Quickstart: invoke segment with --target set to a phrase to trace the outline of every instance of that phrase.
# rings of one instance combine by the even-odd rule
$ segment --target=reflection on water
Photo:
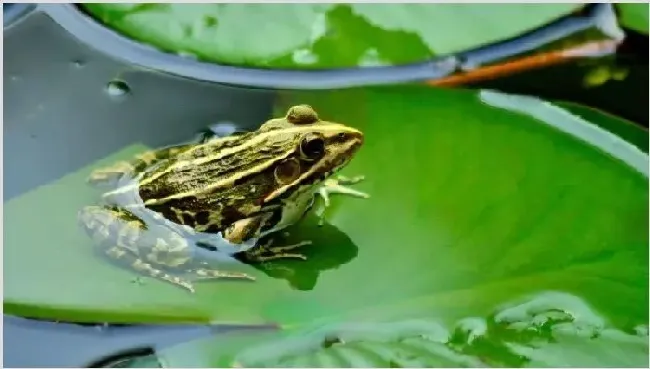
[[[648,366],[648,322],[623,330],[612,326],[585,302],[576,296],[561,292],[546,292],[504,304],[485,317],[467,317],[447,326],[430,319],[400,321],[376,324],[344,324],[317,328],[288,338],[248,348],[236,355],[234,365],[249,367],[287,367],[302,366],[325,367],[452,367],[467,366],[474,367],[497,366],[515,367],[618,366],[633,367]]]

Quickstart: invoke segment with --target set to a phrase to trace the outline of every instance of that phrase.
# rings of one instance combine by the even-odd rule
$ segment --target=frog
[[[195,281],[216,280],[256,281],[250,274],[216,269],[196,254],[198,249],[206,249],[223,259],[259,263],[280,259],[308,260],[299,248],[312,244],[310,240],[288,245],[275,245],[273,235],[299,222],[313,206],[317,197],[322,197],[326,209],[330,204],[330,194],[341,194],[359,198],[370,198],[367,193],[356,190],[350,186],[365,180],[364,176],[349,178],[337,173],[350,162],[364,142],[364,135],[360,130],[344,124],[322,120],[309,104],[291,106],[284,117],[270,119],[253,131],[238,132],[146,151],[131,158],[93,171],[86,181],[91,185],[105,188],[98,204],[85,206],[78,213],[79,223],[101,254],[139,274],[167,282],[193,293]]]

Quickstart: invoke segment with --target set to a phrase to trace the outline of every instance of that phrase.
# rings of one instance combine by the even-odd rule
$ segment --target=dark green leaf
[[[643,33],[647,35],[649,28],[649,22],[650,8],[648,3],[622,3],[617,5],[621,14],[621,21],[622,25]]]

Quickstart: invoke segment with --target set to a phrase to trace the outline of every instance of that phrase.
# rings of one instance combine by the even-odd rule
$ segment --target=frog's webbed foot
[[[105,255],[112,259],[120,262],[136,272],[140,274],[161,280],[172,284],[182,288],[192,293],[195,292],[193,285],[189,280],[170,274],[163,270],[144,260],[131,250],[120,246],[115,246],[102,249]],[[142,283],[141,277],[133,279],[140,284]]]
[[[271,246],[273,242],[273,239],[269,239],[266,243],[245,252],[247,258],[255,262],[263,262],[280,259],[296,259],[307,260],[306,256],[300,253],[291,252],[287,252],[307,245],[311,245],[313,241],[303,241],[291,245],[279,246]]]
[[[191,275],[193,279],[196,279],[196,281],[202,281],[218,279],[231,280],[242,280],[255,281],[255,278],[245,273],[233,272],[222,271],[214,269],[206,268],[192,268],[185,270],[185,273]]]
[[[355,190],[346,186],[356,184],[364,180],[366,178],[361,175],[350,178],[341,175],[334,179],[327,179],[319,189],[318,193],[323,198],[325,207],[326,208],[330,206],[330,194],[342,194],[355,197],[367,199],[371,195],[360,191]],[[322,225],[324,221],[324,211],[319,220],[319,225]]]
[[[211,279],[235,279],[250,280],[250,277],[242,273],[224,272],[202,268],[192,268],[192,256],[189,241],[178,234],[164,227],[151,226],[147,229],[142,221],[124,209],[96,206],[88,206],[80,211],[79,218],[83,227],[97,244],[99,250],[109,258],[140,274],[173,284],[194,293],[194,288],[187,275],[200,280]]]

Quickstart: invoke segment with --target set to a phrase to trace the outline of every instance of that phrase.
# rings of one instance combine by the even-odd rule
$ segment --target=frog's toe
[[[311,245],[313,241],[305,240],[307,241],[302,241],[295,244],[282,246],[270,247],[269,250],[272,253],[276,253],[280,254],[286,251],[294,250],[295,249],[304,246]]]
[[[87,179],[87,182],[92,185],[98,186],[115,184],[122,176],[133,171],[135,167],[130,163],[125,161],[121,161],[109,167],[98,169],[92,172]]]
[[[370,197],[370,195],[364,192],[359,191],[346,186],[355,184],[361,181],[366,177],[362,176],[357,176],[351,179],[346,177],[341,176],[337,179],[327,179],[319,189],[318,193],[323,199],[326,207],[330,206],[330,194],[341,194],[366,199]]]
[[[132,269],[147,276],[167,282],[180,287],[192,293],[196,292],[191,282],[183,278],[169,274],[166,272],[154,266],[149,263],[131,255],[127,254],[132,259],[131,265],[130,265]]]
[[[347,177],[343,175],[339,175],[336,180],[337,184],[342,185],[349,185],[356,184],[366,179],[364,175],[358,175],[354,177],[350,178]]]
[[[307,260],[307,256],[300,253],[291,252],[287,252],[307,245],[311,245],[313,241],[303,241],[290,245],[269,247],[269,246],[252,250],[246,253],[247,260],[257,263],[280,259],[296,259]]]
[[[201,268],[197,268],[188,270],[188,272],[195,276],[197,280],[202,281],[215,279],[222,280],[234,280],[251,281],[255,281],[255,278],[245,273],[224,271],[217,270],[213,269]]]
[[[273,260],[284,259],[299,259],[305,261],[308,259],[307,256],[299,253],[292,253],[280,252],[282,253],[277,253],[271,254],[267,256],[256,256],[255,258],[255,262],[261,263]]]

